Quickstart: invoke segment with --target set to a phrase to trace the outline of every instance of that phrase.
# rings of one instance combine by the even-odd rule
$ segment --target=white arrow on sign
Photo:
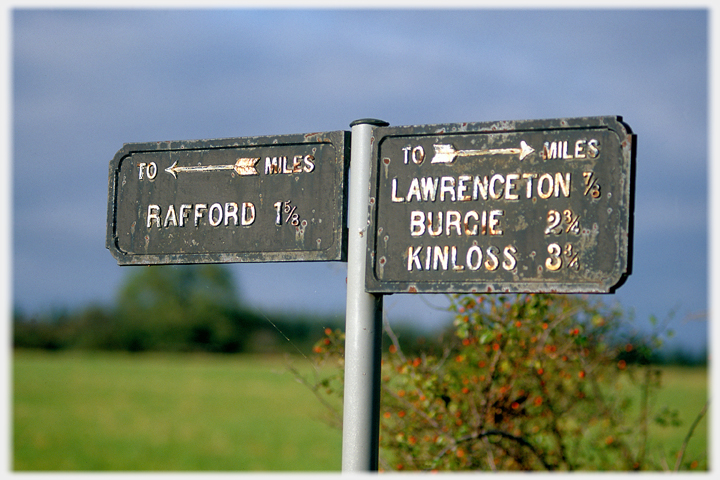
[[[172,166],[165,169],[165,171],[177,178],[177,173],[182,172],[203,172],[225,170],[234,170],[239,175],[243,176],[258,175],[255,165],[256,165],[261,158],[239,158],[235,164],[229,165],[190,166],[186,167],[177,166],[177,161],[174,162]]]
[[[529,155],[534,152],[534,149],[528,145],[525,141],[521,141],[520,148],[504,148],[480,150],[456,150],[452,144],[434,144],[435,154],[430,163],[453,163],[457,156],[478,156],[504,154],[519,154],[519,160],[522,160]]]

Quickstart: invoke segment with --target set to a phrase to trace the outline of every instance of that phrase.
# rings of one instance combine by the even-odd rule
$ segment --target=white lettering
[[[478,221],[478,215],[476,211],[471,210],[466,213],[463,220],[463,224],[465,228],[465,234],[468,236],[475,236],[478,232],[478,228],[477,224],[473,225],[470,229],[470,217],[473,217],[476,222]]]
[[[547,199],[552,195],[553,191],[553,178],[550,174],[546,173],[546,174],[541,175],[538,181],[537,192],[540,198]],[[547,188],[545,191],[542,185],[547,184]]]
[[[455,234],[459,236],[470,236],[485,235],[498,236],[503,234],[500,222],[505,213],[503,209],[495,209],[490,211],[484,210],[479,212],[475,210],[470,210],[464,213],[456,210],[425,212],[418,210],[411,211],[409,220],[411,236],[418,237],[427,234],[434,237],[443,235],[448,236]]]
[[[482,256],[483,258],[482,250],[476,245],[472,245],[468,250],[466,257],[466,263],[469,269],[473,271],[477,271],[481,267],[482,263]],[[477,262],[472,261],[474,256],[477,256]]]
[[[504,215],[504,210],[492,210],[490,212],[488,224],[488,235],[502,235],[503,231],[498,228],[499,224],[499,220],[500,219],[496,218]]]
[[[390,181],[390,198],[392,203],[419,202],[463,202],[483,200],[496,200],[515,201],[519,199],[524,189],[526,198],[530,199],[536,197],[543,199],[548,199],[552,197],[570,197],[572,172],[553,172],[541,173],[527,172],[525,173],[496,173],[490,176],[472,176],[468,175],[432,177],[416,177],[411,179],[406,193],[401,184],[402,180],[394,176]]]
[[[411,197],[415,196],[418,202],[421,201],[421,194],[419,186],[418,179],[417,178],[413,178],[407,195],[407,202],[411,202]]]
[[[427,225],[428,233],[432,236],[438,236],[443,232],[442,225],[442,212],[437,212],[437,222],[433,230],[433,220],[432,213],[428,211],[427,220]]]
[[[526,191],[527,195],[526,194],[527,198],[532,198],[532,193],[533,179],[537,178],[537,174],[535,173],[523,173],[522,177],[523,179],[527,179],[527,187]]]
[[[472,181],[472,177],[468,175],[462,175],[458,177],[457,194],[457,201],[468,201],[472,199],[472,198],[469,194],[465,194],[469,187],[465,183]]]
[[[173,225],[174,226],[178,226],[177,214],[176,214],[174,205],[170,204],[172,205],[169,205],[165,220],[163,225],[165,228],[169,226],[171,221]]]
[[[512,192],[517,186],[513,183],[520,178],[519,174],[513,173],[509,173],[506,177],[505,200],[518,200],[518,194]]]
[[[315,159],[313,155],[294,155],[290,161],[289,161],[287,156],[277,157],[266,157],[264,173],[268,175],[280,174],[309,173],[315,170]]]
[[[425,216],[423,212],[419,211],[411,211],[410,230],[411,236],[421,236],[425,231]]]
[[[405,198],[401,197],[397,197],[397,178],[393,178],[391,181],[391,201],[395,203],[400,203],[405,202]]]
[[[197,227],[199,224],[199,222],[203,215],[202,210],[207,210],[207,204],[197,204],[195,205],[194,214],[194,225]]]
[[[152,220],[154,219],[158,228],[161,224],[160,216],[161,212],[160,206],[153,204],[149,204],[147,214],[147,228],[150,228]]]
[[[414,265],[417,270],[422,270],[422,266],[420,262],[419,255],[422,246],[418,246],[415,250],[411,245],[408,249],[408,260],[407,267],[408,271],[412,271]]]
[[[421,187],[424,201],[430,201],[435,202],[439,178],[427,177],[420,180]]]
[[[242,218],[241,225],[246,226],[251,225],[255,220],[255,207],[253,203],[249,202],[243,202],[242,207]]]
[[[493,271],[497,269],[499,265],[497,254],[498,250],[495,246],[490,246],[486,251],[488,257],[484,264],[485,268],[489,271]]]
[[[208,214],[208,220],[210,225],[216,227],[214,226],[218,226],[222,223],[223,217],[223,207],[219,203],[215,203],[211,205]]]
[[[588,148],[588,157],[592,158],[596,158],[598,156],[600,151],[599,146],[599,141],[596,139],[590,139],[587,144]]]
[[[405,147],[403,147],[402,150],[404,154],[404,164],[406,165],[408,164],[409,156],[409,152],[411,149],[410,145]]]
[[[152,180],[156,177],[157,173],[157,166],[155,162],[151,162],[147,165],[147,169],[146,172],[149,179]]]
[[[498,193],[495,186],[498,181],[502,184],[504,180],[503,176],[499,174],[494,174],[490,180],[490,185],[489,194],[492,199],[498,199],[502,196],[503,190],[502,186]]]
[[[461,271],[465,269],[464,265],[460,264],[459,266],[457,263],[457,247],[452,245],[450,255],[451,269],[454,271]]]
[[[557,142],[545,142],[544,144],[542,157],[545,159],[550,159],[557,158],[558,154],[558,146]]]
[[[559,192],[562,188],[562,192],[565,197],[569,197],[570,195],[571,173],[569,172],[566,173],[564,179],[560,172],[557,172],[555,176],[555,180],[554,195],[556,198],[559,197]]]
[[[481,196],[484,201],[488,199],[488,176],[481,177],[475,175],[473,183],[473,200],[478,200]]]
[[[409,246],[407,250],[407,271],[428,271],[451,271],[460,272],[465,270],[476,271],[483,267],[488,271],[495,271],[501,267],[507,271],[514,271],[517,267],[517,248],[513,245],[507,245],[502,250],[493,244],[484,248],[475,244],[469,247],[467,251],[463,252],[461,247],[453,245]]]
[[[179,227],[183,227],[188,218],[187,216],[187,212],[192,209],[192,205],[188,204],[183,204],[180,206],[180,210]]]
[[[543,147],[542,158],[546,160],[553,159],[561,159],[565,160],[591,158],[596,158],[599,154],[599,143],[597,139],[592,139],[588,140],[580,139],[575,142],[573,150],[569,141],[563,141],[545,142]]]
[[[305,165],[302,169],[307,173],[311,173],[315,168],[315,159],[313,155],[306,155],[303,159]]]
[[[575,144],[575,150],[574,154],[575,158],[584,158],[586,157],[585,152],[585,147],[587,142],[584,140],[578,140]]]
[[[423,161],[425,157],[425,153],[423,147],[421,146],[416,146],[412,151],[412,159],[415,164],[420,165]]]
[[[280,173],[280,170],[277,157],[266,157],[265,162],[265,168],[264,173],[267,175]]]
[[[514,256],[515,253],[517,253],[517,249],[512,245],[508,245],[503,249],[503,254],[505,258],[502,265],[505,270],[510,271],[514,270],[517,264],[517,260]]]
[[[461,217],[460,213],[456,211],[446,211],[446,236],[450,236],[451,227],[452,229],[454,226],[458,236],[462,236],[461,224],[460,226]]]
[[[224,204],[217,202],[209,205],[205,203],[191,204],[180,204],[179,209],[179,216],[177,207],[172,204],[168,205],[162,224],[163,229],[171,226],[178,227],[185,227],[193,215],[193,224],[197,227],[202,225],[207,213],[207,224],[213,227],[223,225],[227,226],[231,224],[235,226],[239,224],[246,226],[253,224],[256,218],[256,210],[254,204],[250,202],[243,202],[241,209],[236,202],[228,202]],[[146,226],[150,228],[153,224],[159,228],[161,226],[162,208],[155,204],[148,205]]]
[[[445,195],[448,194],[453,202],[455,201],[455,177],[442,176],[440,180],[440,201],[445,201]]]
[[[239,222],[238,215],[238,207],[237,203],[231,202],[227,202],[229,203],[225,203],[225,214],[224,225],[227,226],[231,217],[234,221],[234,225],[237,226]]]
[[[448,269],[448,246],[441,247],[436,245],[433,250],[433,269],[438,271],[438,265],[442,266],[443,271]]]

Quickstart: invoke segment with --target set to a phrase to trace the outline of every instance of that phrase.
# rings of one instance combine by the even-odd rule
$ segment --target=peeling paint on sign
[[[369,238],[366,274],[366,290],[373,293],[492,292],[612,292],[624,282],[631,270],[634,167],[636,138],[619,116],[564,119],[376,128],[369,217]]]
[[[106,246],[121,265],[140,264],[158,264],[346,260],[346,179],[350,132],[338,131],[325,133],[171,142],[158,142],[126,144],[110,163]]]

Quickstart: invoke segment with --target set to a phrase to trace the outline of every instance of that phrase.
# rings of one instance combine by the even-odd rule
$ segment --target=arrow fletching
[[[432,159],[430,163],[453,163],[458,153],[454,146],[450,144],[435,144],[434,146],[435,154]]]
[[[255,166],[261,158],[239,158],[235,164],[234,169],[239,175],[243,176],[258,175],[258,172]]]

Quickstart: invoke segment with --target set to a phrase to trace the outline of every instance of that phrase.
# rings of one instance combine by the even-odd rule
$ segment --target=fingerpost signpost
[[[631,272],[636,137],[619,116],[391,127],[378,119],[362,119],[351,123],[351,130],[293,135],[125,144],[110,162],[106,246],[120,265],[304,261],[347,261],[347,286],[342,468],[346,473],[378,470],[382,301],[386,293],[494,293],[498,292],[611,293],[621,286]]]

